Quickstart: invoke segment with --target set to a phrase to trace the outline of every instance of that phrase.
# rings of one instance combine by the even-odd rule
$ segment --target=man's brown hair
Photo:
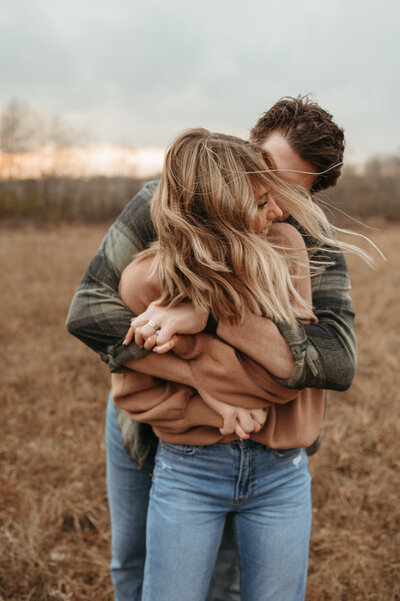
[[[285,97],[281,99],[260,118],[250,132],[250,140],[261,145],[272,132],[279,132],[285,137],[294,151],[299,155],[301,159],[311,164],[317,173],[328,171],[317,176],[310,192],[314,193],[335,185],[340,175],[345,145],[344,132],[333,120],[332,115],[323,109],[307,96]]]

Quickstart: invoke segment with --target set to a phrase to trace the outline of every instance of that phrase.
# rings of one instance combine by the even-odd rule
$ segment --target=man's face
[[[261,146],[272,154],[277,169],[283,171],[277,171],[277,175],[289,183],[300,185],[308,191],[310,190],[316,178],[312,173],[316,170],[311,164],[303,160],[292,148],[288,142],[280,132],[272,132],[265,140]],[[311,175],[308,173],[299,173],[302,172],[311,172]]]

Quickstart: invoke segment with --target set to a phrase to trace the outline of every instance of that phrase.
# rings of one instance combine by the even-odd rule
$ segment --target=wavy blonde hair
[[[293,299],[308,312],[310,308],[298,294],[291,280],[288,261],[284,252],[253,231],[258,209],[253,189],[261,185],[279,197],[279,205],[290,214],[320,243],[339,245],[332,235],[328,221],[307,193],[284,182],[273,172],[274,165],[270,154],[257,145],[229,135],[213,133],[201,128],[186,130],[175,139],[167,150],[160,182],[151,205],[151,215],[158,239],[150,249],[141,254],[138,258],[154,253],[153,273],[158,273],[161,284],[162,294],[158,304],[172,306],[184,300],[191,300],[197,309],[210,312],[216,320],[226,319],[233,323],[243,320],[248,313],[295,323]],[[353,250],[358,250],[350,245],[340,244]]]

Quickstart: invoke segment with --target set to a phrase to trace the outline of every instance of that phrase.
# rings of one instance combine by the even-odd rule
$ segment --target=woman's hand
[[[266,420],[267,414],[265,409],[255,409],[253,410],[233,407],[233,411],[228,411],[228,417],[224,419],[224,425],[220,430],[221,434],[228,434],[234,431],[240,439],[248,439],[252,433],[256,433],[260,431]]]
[[[176,306],[171,308],[157,305],[156,302],[152,302],[148,307],[145,312],[133,319],[124,341],[123,344],[128,345],[135,337],[135,342],[139,347],[154,351],[160,354],[166,353],[174,347],[176,343],[176,334],[195,334],[201,332],[205,328],[208,317],[208,313],[196,311],[191,302],[183,302]]]
[[[247,409],[234,406],[218,400],[211,396],[207,393],[201,392],[201,396],[205,403],[223,418],[223,426],[219,429],[222,435],[226,435],[234,433],[241,439],[248,439],[251,433],[256,433],[260,431],[264,425],[267,417],[267,408],[257,409]]]

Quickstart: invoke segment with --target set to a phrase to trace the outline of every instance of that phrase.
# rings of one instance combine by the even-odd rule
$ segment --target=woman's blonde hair
[[[187,130],[178,136],[167,150],[160,182],[151,205],[151,214],[158,240],[141,257],[155,251],[154,269],[160,277],[162,293],[158,303],[171,306],[183,300],[191,300],[197,309],[210,312],[217,320],[226,319],[234,323],[243,320],[247,314],[251,313],[294,323],[293,298],[307,311],[309,307],[297,293],[291,280],[288,263],[281,249],[277,250],[265,237],[254,234],[254,223],[258,210],[254,189],[262,185],[279,197],[279,204],[283,210],[292,215],[311,235],[322,243],[337,245],[324,214],[312,201],[308,194],[284,182],[273,172],[274,166],[270,154],[257,145],[232,136],[210,132],[201,128]]]

